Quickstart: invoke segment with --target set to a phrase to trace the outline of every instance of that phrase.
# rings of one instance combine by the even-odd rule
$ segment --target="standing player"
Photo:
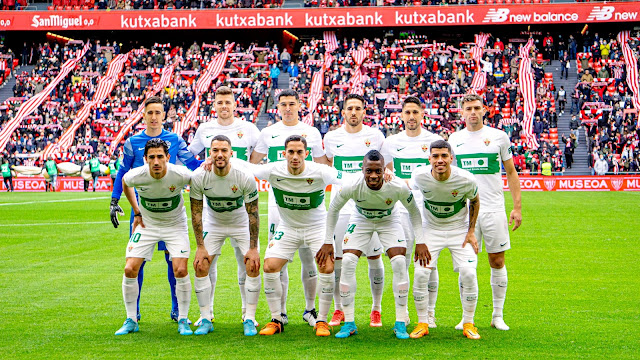
[[[413,96],[409,96],[403,101],[401,116],[405,129],[403,132],[391,136],[386,139],[381,151],[389,169],[393,170],[396,176],[402,179],[409,179],[414,169],[429,164],[428,155],[430,144],[443,138],[422,128],[421,124],[424,119],[424,109],[419,99]],[[437,268],[433,270],[429,285],[429,297],[434,306],[430,311],[431,316],[429,320],[430,327],[435,327],[434,311],[437,294],[438,278]],[[413,240],[416,236],[413,232],[407,211],[402,207],[398,210],[401,214],[401,221],[407,241],[407,249],[411,250],[413,246]],[[420,191],[413,191],[417,202],[422,202]],[[407,252],[407,267],[411,262],[411,251]],[[407,326],[409,323],[409,317],[407,313]]]
[[[230,139],[223,135],[217,135],[212,138],[209,155],[213,165],[213,171],[198,169],[193,173],[190,191],[192,220],[197,246],[194,263],[194,268],[196,272],[195,289],[201,311],[201,323],[195,334],[206,334],[214,329],[210,320],[212,316],[211,297],[211,282],[208,275],[210,266],[221,253],[222,246],[227,237],[235,239],[238,248],[241,252],[247,276],[246,281],[246,315],[243,324],[245,335],[252,336],[257,334],[255,326],[255,315],[260,289],[260,260],[258,247],[259,219],[257,186],[253,176],[232,166],[229,162],[233,152]],[[203,194],[210,209],[203,227]]]
[[[50,155],[45,163],[45,167],[47,172],[49,176],[49,180],[46,184],[46,190],[49,191],[49,189],[53,192],[57,191],[56,190],[58,170],[56,163]]]
[[[505,251],[510,248],[510,240],[505,209],[505,205],[501,172],[501,162],[506,172],[508,184],[513,202],[513,208],[509,215],[508,225],[513,224],[513,231],[519,228],[522,222],[521,205],[521,194],[519,178],[513,162],[511,144],[507,135],[503,131],[483,125],[483,118],[485,111],[481,97],[476,95],[466,95],[462,101],[462,116],[466,124],[466,128],[452,134],[449,140],[451,145],[454,150],[458,166],[473,173],[477,180],[483,204],[482,209],[478,217],[478,225],[476,229],[476,237],[480,240],[484,239],[485,248],[488,254],[489,263],[491,268],[491,283],[493,298],[493,311],[491,325],[500,330],[509,330],[503,319],[503,310],[508,282],[505,264]]]
[[[430,147],[430,165],[414,170],[409,183],[409,187],[422,193],[425,207],[423,214],[426,225],[424,233],[432,259],[430,264],[414,263],[414,300],[418,315],[418,324],[411,334],[411,338],[419,338],[429,333],[428,314],[428,285],[431,271],[436,268],[439,255],[444,248],[448,248],[452,256],[454,271],[459,273],[460,296],[463,309],[463,333],[468,339],[481,339],[474,324],[474,316],[477,302],[478,290],[476,270],[478,246],[474,232],[480,204],[477,184],[473,175],[467,171],[456,167],[451,168],[452,158],[451,146],[444,139],[432,143]],[[417,244],[416,253],[427,251],[425,245]],[[467,200],[469,200],[469,206],[467,211]]]
[[[345,121],[343,126],[326,134],[324,140],[326,155],[333,167],[344,172],[353,173],[362,171],[363,156],[371,150],[380,150],[384,141],[384,135],[378,130],[362,124],[365,112],[365,100],[362,96],[355,94],[348,94],[345,100],[342,111],[342,115]],[[370,316],[370,326],[381,327],[381,303],[384,286],[384,265],[381,257],[382,245],[374,232],[373,241],[367,244],[371,247],[363,250],[368,257],[370,285],[373,299],[372,310]],[[356,210],[354,201],[349,201],[346,207],[342,208],[333,235],[335,239],[335,262],[334,267],[336,284],[340,284],[342,257],[342,242],[351,214]],[[337,285],[334,289],[334,298],[335,310],[329,325],[338,326],[346,318],[342,309],[340,293]],[[331,193],[332,201],[338,195],[337,187]]]
[[[11,167],[7,159],[2,159],[2,164],[0,165],[0,169],[2,173],[3,179],[4,184],[7,190],[7,192],[11,191],[12,192],[14,191],[12,179]]]
[[[118,214],[125,215],[118,203],[122,192],[122,177],[131,169],[144,165],[144,152],[145,144],[150,140],[156,138],[164,140],[169,145],[169,163],[175,163],[178,159],[191,170],[196,169],[200,164],[187,149],[187,146],[183,139],[174,133],[164,130],[163,125],[165,114],[161,97],[153,96],[145,100],[144,107],[144,120],[146,124],[146,130],[127,139],[123,148],[123,163],[118,172],[112,193],[110,209],[110,215],[113,226],[117,228],[119,224]],[[167,273],[171,291],[172,305],[170,316],[174,321],[178,321],[178,303],[175,293],[176,282],[169,253],[161,240],[158,244],[158,250],[164,250],[168,268]],[[138,283],[141,291],[143,280],[144,262],[138,273]],[[134,218],[132,211],[130,218],[130,233],[131,235]],[[138,297],[138,311],[137,318],[140,320],[139,301]]]
[[[123,279],[122,288],[127,317],[123,325],[114,335],[122,335],[138,331],[137,310],[137,301],[139,293],[138,280],[138,273],[145,260],[151,260],[156,243],[163,240],[173,259],[173,271],[176,276],[176,288],[178,304],[178,330],[181,335],[192,335],[187,318],[191,295],[191,285],[186,264],[190,254],[190,246],[188,233],[186,211],[181,190],[190,183],[191,173],[186,168],[168,163],[170,157],[168,143],[156,137],[148,141],[144,147],[144,159],[148,165],[135,168],[126,174],[123,178],[124,193],[132,207],[135,219],[133,225],[132,234],[126,249],[126,264]],[[139,203],[134,192],[134,188],[138,191]]]
[[[191,143],[188,148],[191,153],[198,156],[204,150],[204,158],[208,157],[212,138],[218,135],[223,135],[231,140],[233,157],[247,161],[256,145],[260,132],[254,124],[235,117],[236,102],[231,88],[222,85],[215,91],[214,106],[217,117],[215,121],[204,123],[199,126]],[[238,281],[242,303],[242,319],[244,323],[246,306],[245,293],[245,286],[246,274],[244,262],[245,255],[237,246],[236,239],[232,237],[230,241],[234,251],[238,266]],[[211,283],[211,307],[214,308],[214,296],[217,279],[217,265],[218,257],[215,256],[209,270],[209,276]],[[205,227],[209,227],[212,217],[208,215],[211,210],[207,203],[203,209]],[[212,309],[212,321],[215,316]],[[199,321],[195,325],[200,326]]]
[[[344,272],[339,285],[345,316],[345,323],[336,337],[345,338],[358,333],[354,320],[355,296],[357,286],[355,273],[358,260],[364,250],[369,248],[373,233],[377,234],[388,255],[393,271],[393,288],[396,311],[396,322],[393,330],[398,339],[409,339],[405,322],[409,284],[406,262],[406,242],[397,212],[393,209],[399,200],[409,213],[416,238],[416,244],[423,244],[421,213],[415,203],[413,194],[402,180],[395,178],[388,183],[383,180],[385,165],[382,155],[376,150],[371,150],[364,157],[362,167],[363,176],[359,176],[356,180],[343,186],[331,203],[327,220],[325,244],[331,244],[340,209],[349,201],[354,200],[356,210],[351,215],[346,233],[343,238],[335,242],[343,242],[343,268]]]
[[[264,289],[272,320],[260,331],[260,335],[272,335],[284,331],[281,305],[283,288],[281,283],[280,272],[287,262],[291,261],[296,251],[304,244],[317,259],[319,270],[319,312],[314,325],[317,336],[329,336],[330,332],[327,320],[333,294],[334,283],[333,264],[333,244],[324,244],[324,223],[326,219],[326,211],[324,199],[326,185],[341,183],[342,173],[328,166],[304,160],[308,157],[307,139],[299,135],[291,135],[285,139],[285,154],[286,162],[279,162],[258,166],[251,166],[255,177],[270,181],[281,220],[266,250],[264,264]],[[313,298],[315,303],[316,289],[313,287]]]
[[[91,174],[93,181],[93,192],[95,192],[97,186],[98,180],[100,173],[100,162],[97,154],[93,154],[95,155],[89,155],[89,165]]]
[[[294,135],[302,136],[306,141],[310,150],[306,160],[312,159],[316,162],[329,165],[322,143],[321,135],[317,129],[304,123],[299,120],[300,101],[297,93],[292,90],[283,90],[278,96],[278,109],[283,121],[263,129],[258,140],[256,147],[250,157],[251,163],[257,164],[266,156],[269,162],[274,162],[284,160],[285,146],[284,142],[289,136]],[[313,253],[304,244],[298,253],[301,261],[301,274],[305,296],[305,310],[303,314],[303,320],[314,326],[317,315],[315,308],[315,301],[317,282],[317,271]],[[268,207],[269,239],[273,238],[279,223],[279,214],[277,204],[272,190],[270,190]],[[282,316],[284,324],[289,323],[286,308],[286,302],[289,282],[288,271],[285,264],[282,273],[282,302],[281,307],[283,312]]]

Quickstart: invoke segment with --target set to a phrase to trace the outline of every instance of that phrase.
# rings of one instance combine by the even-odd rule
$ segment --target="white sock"
[[[247,276],[246,281],[245,289],[246,295],[246,305],[245,320],[249,319],[255,321],[255,316],[259,297],[261,282],[260,274],[256,277]]]
[[[474,316],[477,303],[478,291],[476,269],[468,267],[460,267],[459,279],[463,311],[463,323],[474,323]]]
[[[428,312],[435,315],[435,309],[438,295],[439,275],[437,268],[433,268],[430,275],[428,282]]]
[[[139,289],[138,282],[137,278],[128,278],[123,275],[122,288],[123,296],[127,317],[137,322],[137,300],[139,293]]]
[[[493,299],[493,313],[492,317],[503,317],[503,309],[506,296],[508,281],[506,265],[502,269],[497,269],[491,268],[491,283]]]
[[[428,283],[432,270],[429,268],[425,268],[418,263],[414,263],[414,283],[413,287],[414,301],[418,317],[418,323],[428,323],[428,310],[429,302]]]
[[[340,282],[342,267],[342,259],[336,259],[334,263],[334,272],[335,276],[334,289],[334,293],[333,297],[335,310],[342,310],[342,306],[340,294],[340,285],[339,287]]]
[[[212,319],[212,312],[210,300],[211,288],[211,284],[210,280],[208,276],[198,277],[196,275],[194,282],[194,286],[197,299],[200,309],[200,316],[205,319]]]
[[[283,267],[280,272],[281,290],[281,310],[283,314],[287,314],[287,306],[286,308],[287,302],[289,282],[288,263],[286,263]]]
[[[188,313],[190,304],[192,287],[189,276],[187,276],[180,278],[176,278],[176,295],[178,302],[179,315],[178,318],[179,320],[188,318]]]
[[[342,263],[342,274],[340,282],[340,292],[343,309],[345,316],[345,322],[354,322],[355,316],[355,295],[357,288],[356,276],[355,275],[357,264],[359,258],[355,254],[349,253],[344,253]]]
[[[246,276],[247,278],[246,268],[244,262],[244,255],[238,247],[234,247],[234,252],[237,262],[238,266],[237,275],[238,279],[238,283],[240,291],[242,306],[242,310],[246,309],[245,286]]]
[[[396,315],[396,322],[404,322],[407,314],[407,309],[408,287],[409,287],[406,266],[406,259],[404,255],[397,255],[390,260],[393,272],[393,289],[395,301]]]
[[[264,290],[267,301],[271,314],[272,319],[282,321],[281,313],[282,313],[281,309],[282,293],[283,287],[281,283],[280,277],[280,273],[264,273]]]
[[[381,257],[375,259],[368,259],[370,287],[372,295],[372,311],[381,311],[381,304],[384,287],[384,264]]]
[[[314,256],[309,248],[300,248],[298,252],[301,262],[301,276],[305,297],[305,310],[310,310],[315,309],[315,301],[317,293],[318,273]]]
[[[333,273],[326,274],[320,273],[318,277],[319,277],[319,283],[320,287],[319,296],[319,307],[318,318],[317,320],[326,322],[328,317],[329,309],[330,309],[334,291],[334,281],[335,281]]]
[[[217,264],[219,257],[218,255],[215,255],[211,263],[209,270],[209,274],[208,274],[211,284],[210,302],[211,304],[212,314],[214,311],[214,299],[215,291],[217,280]]]

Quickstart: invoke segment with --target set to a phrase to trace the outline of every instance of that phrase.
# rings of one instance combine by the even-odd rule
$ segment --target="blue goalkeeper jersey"
[[[122,183],[123,176],[131,169],[144,165],[144,149],[147,142],[152,139],[159,138],[167,142],[169,146],[170,163],[175,164],[178,160],[183,164],[187,166],[190,170],[194,170],[199,167],[202,161],[197,160],[192,153],[188,151],[186,142],[175,133],[164,130],[158,137],[149,137],[144,130],[138,134],[132,136],[126,140],[123,150],[123,161],[117,173],[112,192],[112,197],[119,199],[123,190]]]

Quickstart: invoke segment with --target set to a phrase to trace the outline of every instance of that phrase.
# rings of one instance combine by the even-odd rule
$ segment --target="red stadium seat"
[[[550,133],[552,134],[556,134],[557,136],[557,130],[558,132],[557,128],[550,128]]]
[[[547,80],[552,80],[553,78],[553,74],[549,72],[548,72],[544,74],[544,78]]]
[[[542,3],[546,3],[544,4],[549,3],[550,3],[550,0],[542,0]]]
[[[514,0],[514,3],[517,4],[521,4],[521,0]]]
[[[498,4],[502,4],[503,2],[503,0],[495,0],[495,3]]]
[[[537,53],[536,58],[536,60],[539,64],[543,62],[544,61],[543,58],[543,54],[541,53]]]
[[[493,4],[494,2],[494,0],[486,0],[486,4]]]
[[[538,0],[533,0],[534,5],[535,4],[538,4],[542,1]]]
[[[485,0],[478,0],[478,4],[482,5],[485,4]]]
[[[512,0],[505,0],[505,4],[512,4]]]

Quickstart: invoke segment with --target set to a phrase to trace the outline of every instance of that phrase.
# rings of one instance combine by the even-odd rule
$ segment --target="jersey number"
[[[284,232],[280,231],[274,233],[274,240],[280,240],[284,234]]]
[[[135,233],[131,236],[130,241],[130,242],[137,243],[139,242],[141,235],[140,233]]]
[[[205,237],[206,239],[206,237],[208,233],[209,232],[203,232],[203,241]]]
[[[350,234],[353,233],[354,230],[356,226],[356,224],[349,224],[347,229],[346,232]]]

